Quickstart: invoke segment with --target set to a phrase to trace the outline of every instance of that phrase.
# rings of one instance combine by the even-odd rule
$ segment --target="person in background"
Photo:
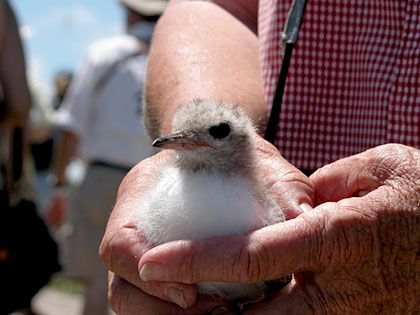
[[[30,94],[26,77],[23,50],[16,19],[7,0],[0,0],[0,75],[1,93],[0,122],[0,127],[12,127],[17,125],[21,125],[25,123],[30,109]]]
[[[28,146],[26,130],[32,100],[27,78],[24,51],[21,38],[19,34],[19,25],[14,11],[7,0],[0,0],[0,280],[0,314],[7,314],[18,312],[22,314],[34,314],[31,305],[32,298],[48,281],[52,273],[60,267],[56,264],[50,264],[51,258],[54,254],[54,245],[43,222],[36,212],[28,168]],[[31,262],[31,270],[27,269],[28,265],[28,258]]]
[[[55,116],[55,123],[63,133],[55,155],[54,180],[55,191],[51,199],[47,219],[55,228],[59,228],[69,213],[69,220],[72,230],[64,242],[64,253],[62,261],[65,270],[64,276],[80,279],[87,284],[85,314],[105,314],[107,310],[107,273],[98,256],[99,247],[109,214],[114,204],[119,184],[130,168],[140,161],[152,155],[151,141],[144,127],[142,111],[143,86],[147,60],[147,55],[155,23],[166,7],[167,1],[151,0],[126,0],[120,2],[126,11],[127,34],[97,41],[90,45],[83,62],[73,78],[63,102]],[[87,163],[86,176],[75,196],[68,211],[68,199],[65,191],[66,181],[65,170],[71,158],[77,154]]]
[[[54,113],[60,106],[63,100],[71,80],[72,74],[68,71],[61,71],[55,75],[54,82],[54,95],[52,100],[46,97],[44,92],[38,82],[36,77],[30,77],[30,88],[33,102],[29,117],[30,117],[29,133],[30,151],[33,164],[35,184],[34,186],[36,195],[38,209],[44,217],[45,213],[51,193],[50,177],[54,147],[60,137],[60,131],[52,125],[52,117]]]
[[[244,306],[243,314],[415,314],[420,312],[420,190],[420,110],[420,38],[420,1],[376,0],[337,1],[309,0],[302,27],[289,70],[275,147],[260,137],[255,138],[261,156],[255,165],[271,185],[271,191],[286,213],[287,221],[241,235],[205,239],[200,241],[175,241],[152,248],[146,244],[133,216],[144,198],[148,187],[168,158],[168,152],[162,152],[136,166],[123,182],[101,246],[101,258],[110,271],[110,304],[118,314],[190,314],[227,313],[231,310],[229,302],[197,294],[195,283],[202,281],[255,282],[275,279],[294,274],[291,283],[259,302]],[[272,102],[282,61],[281,34],[292,0],[178,1],[171,2],[157,26],[150,55],[146,84],[146,103],[151,135],[155,137],[169,132],[171,119],[177,107],[190,103],[194,98],[211,99],[242,107],[262,132]],[[297,168],[318,170],[308,178]]]
[[[14,12],[7,0],[1,0],[0,3],[0,167],[1,171],[0,178],[0,197],[2,206],[12,202],[10,199],[16,199],[14,194],[20,194],[23,190],[16,192],[16,183],[13,182],[13,169],[15,160],[12,153],[13,134],[16,129],[22,131],[26,126],[31,106],[31,97],[26,72],[26,66],[24,53],[21,39],[19,33],[19,26]],[[28,185],[23,185],[25,188],[25,193],[29,197],[31,193]],[[24,141],[25,148],[26,150],[26,141]],[[29,183],[25,179],[25,184]]]
[[[10,158],[10,142],[12,138],[12,133],[15,128],[22,128],[26,124],[31,104],[31,98],[26,73],[26,67],[21,39],[19,33],[18,23],[14,13],[7,0],[1,0],[0,3],[0,165],[1,169],[0,188],[2,202],[7,203],[7,191],[12,189],[11,174],[5,174],[12,169]]]
[[[32,177],[37,206],[41,216],[45,216],[46,203],[49,199],[51,189],[48,184],[47,180],[52,163],[53,145],[53,139],[52,116],[53,111],[51,99],[47,97],[41,86],[37,77],[29,75],[29,83],[32,99],[32,105],[29,116],[29,125],[28,138],[29,142],[32,171],[33,175]]]

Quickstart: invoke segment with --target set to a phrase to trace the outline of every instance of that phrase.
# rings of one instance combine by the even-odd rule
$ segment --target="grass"
[[[82,282],[75,280],[68,279],[57,276],[53,276],[50,280],[48,284],[48,287],[64,292],[68,293],[77,294],[84,294],[85,292],[85,286]]]

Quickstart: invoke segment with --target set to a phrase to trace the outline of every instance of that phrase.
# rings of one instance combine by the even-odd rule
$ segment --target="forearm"
[[[65,184],[65,172],[66,168],[69,163],[70,159],[75,155],[76,148],[78,143],[78,139],[76,135],[69,131],[63,131],[57,148],[56,149],[55,169],[56,185],[61,186]]]
[[[248,28],[232,15],[213,3],[203,2],[183,2],[170,5],[160,20],[156,29],[150,54],[146,82],[146,119],[149,132],[153,138],[170,131],[172,118],[176,108],[190,102],[195,98],[211,99],[243,107],[247,113],[258,127],[262,130],[266,117],[258,55],[258,41],[256,35]]]

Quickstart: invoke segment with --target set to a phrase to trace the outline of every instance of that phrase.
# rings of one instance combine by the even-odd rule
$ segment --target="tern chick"
[[[150,186],[145,204],[139,206],[141,212],[139,226],[146,238],[151,244],[156,245],[173,240],[186,239],[198,240],[214,236],[243,234],[264,226],[284,221],[284,213],[265,191],[263,182],[256,172],[256,151],[254,143],[255,130],[249,118],[239,109],[211,101],[196,100],[190,104],[182,107],[176,111],[172,125],[173,132],[154,140],[153,146],[163,149],[175,150],[173,162],[161,169],[157,181]],[[218,282],[202,282],[198,284],[200,293],[218,295],[231,300],[252,300],[262,296],[266,289],[265,283],[246,284]]]

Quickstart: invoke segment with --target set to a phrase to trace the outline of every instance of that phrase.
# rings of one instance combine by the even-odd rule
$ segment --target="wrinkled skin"
[[[270,149],[266,160],[260,166],[270,179],[272,192],[277,192],[276,201],[289,203],[288,221],[260,229],[243,236],[211,238],[199,242],[186,240],[167,243],[148,250],[140,234],[129,221],[130,200],[140,197],[149,176],[153,176],[153,167],[157,167],[167,157],[162,154],[139,165],[122,184],[118,202],[110,220],[101,249],[101,258],[111,271],[110,302],[113,309],[120,314],[204,314],[220,305],[225,306],[218,311],[230,309],[228,303],[215,298],[197,297],[193,284],[199,281],[238,281],[247,283],[277,278],[294,273],[295,279],[269,299],[246,307],[243,314],[358,314],[419,313],[420,306],[420,150],[393,144],[378,147],[355,156],[340,160],[319,170],[308,180],[295,170]],[[185,304],[170,298],[165,293],[169,286],[183,292]],[[303,203],[315,205],[314,210],[303,212],[297,206]],[[185,306],[192,306],[184,310],[173,304],[161,301],[153,296]],[[315,188],[315,203],[311,202],[313,184]],[[142,282],[138,274],[141,269],[143,278]]]
[[[189,308],[187,313],[196,314],[202,313],[219,305],[229,305],[229,303],[218,298],[200,297],[196,304],[197,293],[194,285],[168,282],[142,282],[139,276],[138,263],[141,257],[150,247],[136,228],[135,221],[131,214],[137,212],[133,207],[133,200],[141,198],[144,191],[158,172],[173,157],[174,151],[163,151],[158,154],[140,163],[127,175],[120,187],[116,205],[109,220],[106,232],[101,246],[100,255],[107,268],[119,276],[111,275],[110,303],[112,308],[119,314],[154,314],[154,310],[159,314],[174,314],[182,309],[171,303],[164,303],[150,295],[154,295],[167,301],[174,301],[169,297],[168,288],[175,288],[183,291],[185,305],[177,303],[185,307],[195,304],[193,308]],[[300,214],[302,210],[299,205],[304,204],[313,205],[313,188],[309,179],[280,156],[277,149],[257,136],[256,141],[258,149],[258,167],[268,187],[271,187],[272,197],[285,208],[287,217],[292,218]],[[150,294],[146,295],[139,290],[134,290],[135,286]],[[127,293],[121,294],[121,292],[133,292],[132,299]],[[146,307],[146,300],[150,302],[151,308]],[[141,295],[141,297],[134,297],[134,295]]]

